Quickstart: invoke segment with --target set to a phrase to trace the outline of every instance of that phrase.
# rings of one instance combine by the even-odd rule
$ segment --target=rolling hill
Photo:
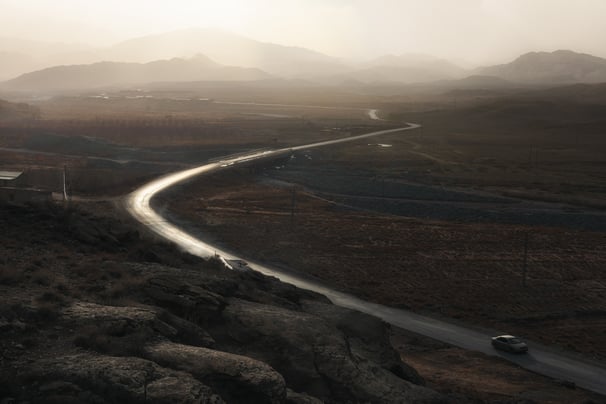
[[[106,60],[114,60],[134,62],[145,62],[176,57],[190,57],[196,54],[201,53],[223,64],[261,69],[271,74],[286,77],[306,77],[320,74],[335,73],[347,70],[346,66],[337,59],[302,47],[285,46],[272,43],[261,42],[239,35],[220,30],[196,28],[176,31],[137,38],[122,42],[104,50],[102,54]]]
[[[406,115],[406,119],[417,120],[425,123],[425,127],[438,126],[454,131],[463,131],[474,130],[488,134],[493,133],[502,133],[512,137],[526,136],[531,133],[558,137],[574,143],[581,139],[581,143],[589,142],[590,138],[603,148],[606,144],[603,134],[606,123],[606,84],[600,84],[579,84],[543,89],[528,89],[488,98],[474,103],[453,108],[439,109]]]
[[[606,59],[566,50],[560,50],[553,52],[534,52],[525,54],[510,63],[477,69],[476,74],[494,76],[507,80],[520,83],[537,84],[552,84],[593,83],[606,82]]]
[[[34,72],[11,81],[9,85],[28,86],[32,89],[60,88],[59,84],[65,83],[68,89],[138,82],[218,80],[253,80],[270,77],[261,72],[284,79],[302,79],[320,84],[337,85],[348,83],[358,85],[401,85],[434,83],[439,85],[452,81],[447,87],[461,86],[465,88],[487,88],[530,85],[545,86],[606,82],[606,59],[566,50],[527,53],[509,63],[470,70],[466,70],[446,60],[422,54],[385,55],[363,63],[346,63],[339,59],[306,48],[263,42],[221,30],[208,28],[193,28],[133,38],[105,48],[93,48],[82,45],[43,43],[0,37],[0,80],[45,68],[44,73]],[[192,58],[201,53],[219,64],[196,67]],[[46,83],[41,78],[49,74],[60,80]],[[171,66],[162,66],[170,62]]]
[[[45,69],[22,75],[12,80],[2,83],[1,87],[5,89],[35,91],[69,90],[98,88],[162,82],[222,81],[250,81],[267,79],[272,77],[259,69],[223,66],[202,55],[198,55],[190,59],[174,58],[170,60],[162,60],[146,63],[103,62],[85,65],[59,66]]]
[[[272,74],[288,78],[309,77],[321,74],[332,74],[344,71],[349,68],[337,59],[306,48],[282,45],[258,41],[239,35],[216,29],[204,28],[193,28],[134,38],[103,48],[96,48],[75,44],[59,44],[0,37],[0,52],[9,53],[16,58],[15,53],[22,53],[21,58],[9,63],[19,68],[7,68],[7,58],[3,57],[0,66],[0,78],[8,79],[34,70],[62,65],[91,64],[106,61],[129,63],[145,63],[176,58],[188,59],[198,54],[203,54],[224,65],[257,68]],[[25,65],[24,59],[33,59],[36,63]]]

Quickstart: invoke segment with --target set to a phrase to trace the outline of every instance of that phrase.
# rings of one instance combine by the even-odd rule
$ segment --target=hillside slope
[[[143,84],[153,82],[221,81],[248,81],[266,79],[271,76],[257,69],[225,66],[219,64],[202,55],[198,55],[190,59],[181,59],[161,60],[143,64],[136,63],[103,62],[86,65],[57,66],[25,74],[2,84],[4,88],[23,90],[58,90],[81,89],[124,85]]]
[[[586,54],[578,53],[566,50],[560,50],[553,52],[533,52],[525,54],[510,63],[483,68],[478,70],[478,74],[493,76],[512,81],[523,83],[546,84],[589,83],[606,82],[606,59],[601,58]]]

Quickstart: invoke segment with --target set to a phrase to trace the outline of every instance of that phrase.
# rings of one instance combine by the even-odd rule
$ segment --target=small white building
[[[23,187],[20,179],[23,175],[23,171],[0,171],[0,202],[24,203],[27,202],[41,202],[51,200],[52,196],[52,192],[28,187]]]
[[[0,171],[0,187],[7,187],[14,186],[17,182],[18,178],[24,173],[21,171]]]

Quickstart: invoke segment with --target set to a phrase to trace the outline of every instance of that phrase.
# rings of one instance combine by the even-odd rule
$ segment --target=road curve
[[[530,343],[530,353],[523,355],[514,355],[495,351],[490,344],[491,335],[432,318],[423,316],[404,310],[385,306],[363,300],[351,295],[333,290],[322,284],[310,279],[263,265],[254,261],[246,260],[251,268],[266,275],[272,276],[301,288],[311,290],[325,295],[336,305],[360,311],[377,317],[395,326],[466,349],[504,358],[525,368],[550,377],[573,382],[579,386],[601,394],[606,394],[606,368],[571,355],[555,353]],[[266,151],[258,151],[214,162],[198,167],[170,174],[155,180],[134,191],[126,198],[126,208],[133,217],[158,235],[176,244],[187,252],[205,258],[217,255],[225,259],[243,259],[231,253],[202,241],[171,223],[151,208],[150,201],[156,194],[188,179],[254,160],[275,158],[295,151],[337,144],[365,138],[416,129],[421,125],[408,123],[406,127],[378,131],[365,134],[288,148]],[[370,119],[379,119],[376,110],[367,110]]]

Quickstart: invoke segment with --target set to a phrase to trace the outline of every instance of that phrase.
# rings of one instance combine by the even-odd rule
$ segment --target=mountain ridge
[[[25,90],[68,90],[85,89],[168,81],[178,82],[197,81],[251,81],[272,78],[269,74],[257,69],[220,65],[204,55],[197,55],[190,59],[174,58],[167,60],[160,60],[147,63],[135,63],[104,61],[91,64],[56,66],[25,74],[1,84],[3,88]]]
[[[476,70],[477,74],[499,77],[506,80],[522,83],[553,84],[592,83],[606,82],[606,59],[588,54],[575,52],[570,50],[558,50],[553,52],[533,52],[525,53],[509,63],[481,68]]]
[[[117,44],[108,49],[107,53],[117,60],[123,57],[128,57],[134,61],[145,62],[173,57],[189,57],[194,54],[202,53],[223,64],[237,66],[258,68],[271,74],[288,77],[307,76],[317,74],[323,71],[332,71],[337,72],[346,69],[345,65],[336,58],[302,47],[281,45],[273,43],[259,41],[222,30],[202,28],[192,28],[184,30],[180,30],[134,38]]]
[[[30,44],[25,40],[12,43],[7,39],[0,37],[0,53],[4,62],[0,67],[0,79],[14,78],[17,74],[29,72],[33,74],[30,78],[54,68],[72,69],[75,73],[85,65],[97,65],[101,63],[134,63],[145,64],[177,59],[192,60],[201,54],[226,67],[231,66],[231,73],[224,72],[228,80],[240,79],[246,76],[241,69],[258,69],[256,74],[248,71],[250,79],[275,77],[290,80],[304,80],[323,85],[339,85],[343,83],[355,83],[360,85],[389,84],[427,84],[469,79],[461,83],[467,87],[488,85],[492,87],[497,86],[557,85],[606,82],[606,59],[591,55],[567,50],[528,52],[507,63],[468,70],[442,58],[417,53],[387,54],[364,62],[350,63],[317,51],[297,46],[290,46],[260,41],[227,31],[211,28],[189,28],[128,39],[108,47],[95,49],[79,44],[59,44],[47,43],[50,50],[45,51],[44,42],[32,43],[31,48],[37,56],[27,54],[30,45],[23,49],[15,49],[16,43]],[[224,76],[215,73],[204,77],[189,74],[187,81],[180,75],[160,77],[160,81],[173,82],[208,80],[225,80]],[[155,77],[148,77],[144,74],[139,82],[158,81]],[[18,77],[8,81],[9,86],[24,80]],[[41,90],[57,84],[40,82]],[[76,86],[71,85],[67,88],[82,87],[86,83],[81,83]],[[130,78],[115,83],[134,81]],[[101,80],[101,85],[112,84]],[[495,78],[482,80],[478,77]],[[499,84],[497,80],[506,81]]]

